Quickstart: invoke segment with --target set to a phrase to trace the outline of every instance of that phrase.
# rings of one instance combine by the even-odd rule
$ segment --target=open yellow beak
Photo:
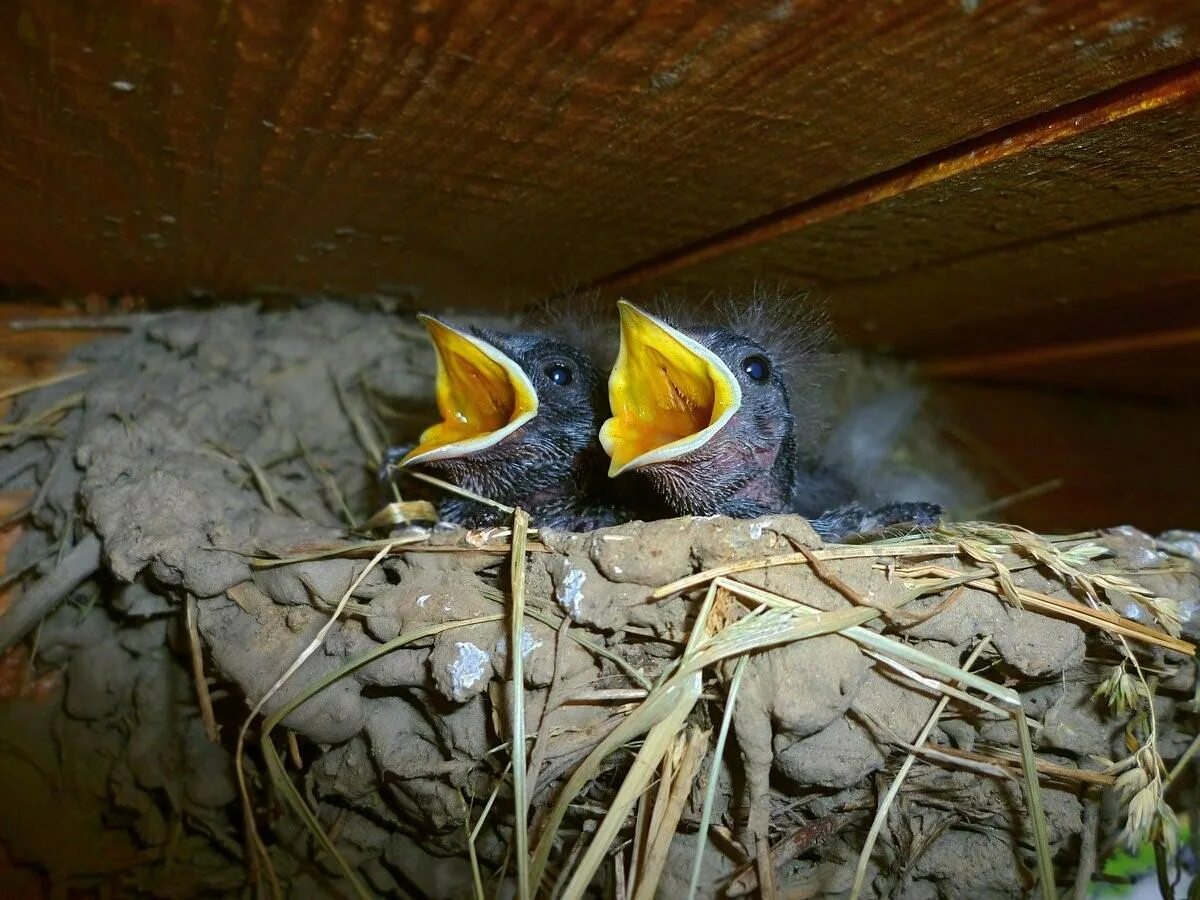
[[[441,420],[423,431],[418,445],[400,461],[402,466],[465,456],[492,446],[517,430],[537,414],[538,400],[534,386],[516,362],[487,342],[422,314],[419,318],[425,326],[434,345],[437,357],[436,400]]]
[[[620,350],[609,380],[609,398],[612,415],[600,429],[600,442],[611,459],[609,474],[612,478],[624,471],[675,459],[703,445],[720,430],[741,405],[741,386],[728,366],[708,348],[664,322],[622,299],[618,302],[621,329]]]

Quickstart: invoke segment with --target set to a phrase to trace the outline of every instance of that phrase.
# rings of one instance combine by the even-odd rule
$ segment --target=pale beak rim
[[[623,299],[618,301],[622,324],[620,349],[609,379],[610,406],[615,413],[602,425],[599,436],[601,444],[610,458],[609,477],[615,477],[625,472],[675,460],[703,446],[721,431],[742,405],[742,392],[740,383],[727,364],[711,350],[663,320]],[[657,333],[674,342],[704,363],[710,378],[725,387],[728,397],[718,415],[704,428],[647,451],[621,464],[616,463],[617,440],[613,433],[619,426],[619,393],[624,390],[624,369],[628,365],[629,351],[626,340],[633,331],[625,326],[627,322],[649,323]],[[714,385],[714,394],[721,395]]]
[[[428,432],[447,421],[445,416],[422,434],[422,441],[397,464],[402,467],[437,461],[462,458],[492,447],[520,429],[538,414],[539,402],[537,391],[528,376],[514,360],[487,341],[426,314],[416,316],[426,327],[434,345],[438,368],[437,377],[439,385],[450,376],[442,354],[449,351],[439,340],[448,334],[468,344],[484,356],[499,366],[507,377],[516,399],[515,407],[520,407],[522,399],[526,408],[499,428],[421,450]]]

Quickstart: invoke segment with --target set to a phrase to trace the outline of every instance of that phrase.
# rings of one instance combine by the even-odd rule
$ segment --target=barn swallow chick
[[[726,515],[743,519],[790,510],[814,519],[836,507],[840,513],[825,520],[824,536],[837,540],[859,532],[858,524],[871,526],[884,521],[894,527],[895,511],[877,518],[862,506],[849,506],[855,499],[849,484],[830,468],[813,463],[822,430],[820,373],[825,333],[822,324],[808,317],[774,322],[776,333],[771,335],[772,319],[748,304],[741,324],[679,328],[625,301],[619,301],[621,346],[608,383],[612,416],[601,426],[600,441],[611,460],[609,473],[613,478],[627,473],[644,479],[668,512],[678,515]],[[807,394],[794,404],[789,388],[798,387]],[[793,411],[798,407],[805,414],[798,423]]]
[[[423,430],[418,443],[401,457],[398,466],[423,471],[497,502],[528,510],[535,524],[579,531],[616,522],[615,511],[595,499],[595,486],[603,482],[605,458],[594,437],[607,412],[603,374],[583,352],[563,342],[541,334],[507,334],[475,327],[459,328],[425,315],[419,317],[433,342],[437,360],[435,392],[440,421]],[[474,501],[455,497],[443,503],[440,512],[444,520],[475,527],[505,522],[504,514]]]

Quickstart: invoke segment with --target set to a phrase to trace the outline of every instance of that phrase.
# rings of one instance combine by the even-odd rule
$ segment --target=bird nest
[[[1152,538],[1129,529],[1053,538],[977,522],[860,546],[824,545],[800,517],[639,522],[582,534],[530,529],[523,510],[505,527],[482,532],[406,526],[412,506],[393,501],[389,537],[363,533],[376,508],[382,405],[424,412],[430,358],[417,334],[378,313],[325,303],[271,315],[249,308],[164,315],[134,322],[128,335],[84,347],[72,377],[27,392],[6,432],[0,484],[29,496],[8,568],[26,579],[25,591],[0,618],[0,645],[34,636],[6,658],[25,670],[25,700],[0,706],[0,839],[15,864],[37,868],[65,887],[103,882],[126,894],[237,893],[248,881],[275,895],[522,896],[811,896],[1002,897],[1088,880],[1118,841],[1174,849],[1173,787],[1195,746],[1193,645],[1184,638],[1200,596],[1194,536]]]

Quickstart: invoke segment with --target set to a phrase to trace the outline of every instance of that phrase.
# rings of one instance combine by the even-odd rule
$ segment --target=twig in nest
[[[75,378],[87,372],[88,368],[76,368],[48,376],[28,381],[0,390],[0,401],[6,400],[24,393],[50,386]]]
[[[209,740],[215,744],[221,741],[204,670],[203,655],[197,621],[197,599],[190,593],[186,595],[185,608],[185,615],[194,683],[202,720]]]
[[[1096,869],[1097,861],[1097,845],[1100,803],[1099,797],[1092,791],[1085,797],[1082,824],[1081,841],[1076,878],[1072,892],[1072,900],[1087,900],[1091,881]]]
[[[515,509],[480,495],[438,478],[404,468],[398,471],[408,476],[435,486],[454,494],[492,507],[510,515],[514,513]],[[388,469],[395,469],[398,467],[392,466]]]
[[[809,557],[798,552],[731,563],[690,575],[656,589],[651,595],[652,599],[659,600],[705,584],[721,577],[780,566],[809,564]],[[842,546],[820,550],[810,551],[814,558],[824,560],[862,558],[888,558],[942,556],[950,556],[959,552],[956,544],[930,544],[926,545],[857,546]]]
[[[917,620],[914,615],[898,608],[885,606],[871,601],[865,596],[849,585],[839,576],[824,565],[810,549],[798,544],[793,544],[798,552],[807,559],[810,569],[817,578],[840,594],[853,605],[870,607],[879,611],[886,620],[902,619],[909,624],[916,624]]]
[[[51,318],[15,319],[7,323],[9,330],[18,332],[31,331],[105,330],[133,330],[149,322],[161,317],[160,313],[141,313]]]
[[[18,603],[14,603],[0,618],[0,653],[4,652],[30,632],[41,620],[54,611],[73,590],[99,570],[101,545],[99,537],[89,532],[66,555],[56,569],[29,586]]]
[[[769,858],[771,870],[777,870],[799,856],[818,846],[863,816],[861,810],[847,813],[833,813],[795,829],[775,844],[770,850]],[[759,883],[756,865],[752,865],[731,881],[725,892],[726,896],[732,897],[743,896],[757,889]]]
[[[1016,591],[1022,605],[1047,613],[1060,615],[1084,625],[1088,625],[1122,636],[1163,647],[1190,656],[1195,655],[1196,647],[1190,642],[1173,637],[1165,632],[1128,619],[1108,610],[1097,608],[1018,586]],[[967,584],[1002,597],[1008,595],[991,572],[980,572],[974,577],[966,577],[951,569],[936,565],[922,565],[898,572],[899,577],[916,579],[933,576],[954,580],[954,584]]]
[[[286,732],[286,739],[290,757],[294,767],[298,771],[303,770],[303,761],[296,733],[289,728]],[[333,836],[331,830],[331,840]]]
[[[900,790],[904,780],[915,763],[917,756],[915,752],[910,751],[897,773],[888,791],[881,801],[863,846],[856,869],[851,895],[852,900],[860,896],[865,882],[866,872],[877,838],[887,818],[888,812]],[[938,702],[924,725],[915,739],[914,744],[922,745],[926,742],[949,703],[951,698],[944,695]],[[963,670],[969,670],[992,640],[986,636],[975,648],[963,665]]]

